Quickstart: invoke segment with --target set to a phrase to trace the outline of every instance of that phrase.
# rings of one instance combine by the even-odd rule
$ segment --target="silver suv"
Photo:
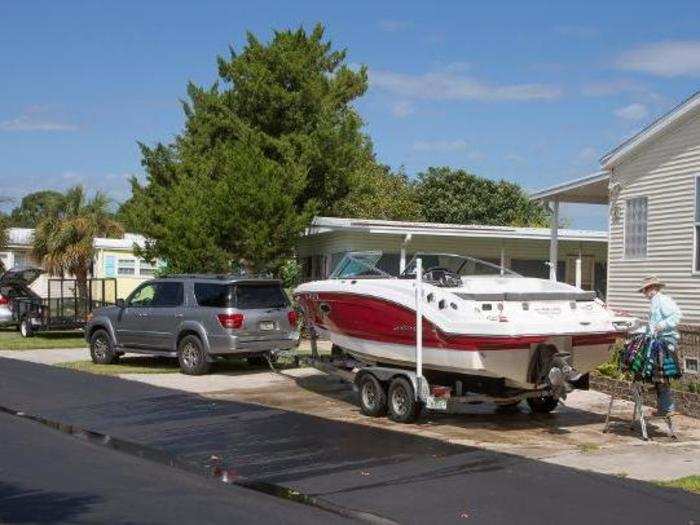
[[[179,275],[147,281],[134,290],[126,300],[118,300],[116,305],[95,310],[85,328],[85,334],[93,362],[103,364],[114,363],[126,352],[177,357],[183,374],[198,375],[207,373],[215,357],[232,357],[259,358],[274,350],[288,350],[298,344],[297,315],[291,306],[280,281],[268,279],[252,279],[238,276],[194,275]]]

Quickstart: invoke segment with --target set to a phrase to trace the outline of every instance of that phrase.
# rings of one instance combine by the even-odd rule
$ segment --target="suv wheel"
[[[118,357],[114,350],[111,340],[108,333],[104,330],[100,329],[93,333],[90,339],[90,353],[93,363],[100,364],[113,364],[118,361]]]
[[[178,358],[181,372],[188,375],[199,375],[206,374],[210,368],[210,363],[207,355],[199,338],[193,335],[188,335],[183,337],[178,345]]]

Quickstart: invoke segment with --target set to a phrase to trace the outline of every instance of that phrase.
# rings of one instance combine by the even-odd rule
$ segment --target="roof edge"
[[[666,129],[675,123],[684,116],[700,107],[700,91],[697,91],[667,112],[648,125],[639,132],[626,140],[600,158],[600,162],[603,167],[607,169],[611,168],[622,159]]]

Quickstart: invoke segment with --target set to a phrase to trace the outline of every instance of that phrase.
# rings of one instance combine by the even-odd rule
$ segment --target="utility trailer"
[[[304,359],[305,363],[323,372],[353,384],[359,395],[360,408],[363,414],[373,417],[387,416],[394,421],[408,423],[415,421],[424,409],[449,413],[464,413],[470,406],[486,402],[510,409],[523,400],[527,401],[533,413],[547,413],[552,411],[571,388],[566,382],[555,379],[542,388],[530,390],[507,389],[503,380],[429,371],[425,376],[422,365],[423,315],[422,295],[422,263],[418,258],[416,272],[416,368],[410,368],[377,364],[368,364],[342,354],[342,349],[334,347],[330,357],[319,356],[317,345],[318,336],[311,321],[307,319],[307,325],[311,342],[312,357]],[[569,368],[567,354],[561,352],[556,359],[557,366],[561,369]],[[576,384],[577,388],[588,389],[588,376],[584,375]]]
[[[42,296],[30,287],[44,272],[39,267],[7,271],[0,278],[0,294],[8,298],[13,320],[23,337],[30,337],[40,331],[65,331],[82,329],[88,319],[90,313],[96,308],[115,304],[117,292],[116,278],[91,278],[87,280],[83,290],[76,279],[54,278],[47,279],[46,297]]]

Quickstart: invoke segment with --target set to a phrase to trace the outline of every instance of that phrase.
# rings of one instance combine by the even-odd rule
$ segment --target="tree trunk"
[[[89,303],[90,301],[87,280],[87,270],[81,269],[75,272],[76,285],[78,293],[77,301],[75,307],[76,317],[86,317],[89,312]]]

